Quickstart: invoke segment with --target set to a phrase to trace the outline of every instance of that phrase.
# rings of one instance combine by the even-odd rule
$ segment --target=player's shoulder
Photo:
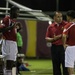
[[[9,20],[10,18],[10,16],[6,16],[2,19],[5,20]]]
[[[55,26],[55,23],[53,23],[48,26],[51,28]]]
[[[64,26],[64,28],[68,28],[72,23],[70,22],[68,23]]]
[[[9,22],[10,16],[5,16],[3,19],[3,23],[5,23]]]
[[[49,25],[47,29],[50,30],[52,29],[52,25]]]

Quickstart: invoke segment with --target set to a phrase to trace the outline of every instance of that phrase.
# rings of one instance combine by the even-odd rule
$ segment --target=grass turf
[[[50,59],[45,59],[47,60],[43,59],[45,60],[41,59],[37,59],[33,60],[34,59],[30,60],[26,60],[24,61],[30,65],[26,68],[30,69],[30,71],[21,71],[21,74],[24,75],[52,75],[52,63]]]

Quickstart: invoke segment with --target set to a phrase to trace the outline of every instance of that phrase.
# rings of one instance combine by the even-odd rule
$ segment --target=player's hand
[[[65,51],[68,46],[66,43],[64,46]]]
[[[61,38],[62,37],[61,33],[60,35],[56,35],[58,36],[54,35],[54,39],[55,41]]]

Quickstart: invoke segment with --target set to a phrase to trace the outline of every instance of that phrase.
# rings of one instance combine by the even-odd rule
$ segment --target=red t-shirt
[[[6,40],[16,41],[16,30],[14,26],[12,29],[7,31],[3,33],[3,37],[4,36]],[[9,16],[6,16],[3,20],[4,27],[9,27],[11,23],[15,23],[14,19],[13,21]]]
[[[75,23],[68,23],[64,28],[63,34],[66,34],[67,35],[67,39],[66,43],[71,46],[75,45]]]
[[[68,23],[64,21],[62,21],[59,25],[59,27],[54,21],[54,23],[48,26],[46,34],[46,37],[54,38],[54,35],[57,35],[55,36],[62,34],[64,26]],[[62,45],[62,40],[60,39],[56,41],[51,44],[59,45]]]

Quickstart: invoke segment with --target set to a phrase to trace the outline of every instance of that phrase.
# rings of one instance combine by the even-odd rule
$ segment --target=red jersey
[[[54,38],[54,35],[57,35],[55,36],[62,34],[64,26],[68,23],[64,21],[62,21],[59,25],[59,26],[54,22],[53,24],[49,25],[49,26],[46,33],[46,37]],[[58,40],[52,43],[53,44],[58,45],[62,45],[63,44],[61,39]]]
[[[14,26],[11,30],[7,30],[7,31],[3,33],[3,37],[4,36],[6,40],[16,41],[16,30]],[[10,23],[15,23],[14,19],[13,21],[9,16],[6,16],[3,20],[4,27],[8,27],[12,24]]]
[[[75,45],[75,23],[68,23],[64,28],[63,34],[66,34],[67,35],[67,39],[66,43],[71,46]]]

